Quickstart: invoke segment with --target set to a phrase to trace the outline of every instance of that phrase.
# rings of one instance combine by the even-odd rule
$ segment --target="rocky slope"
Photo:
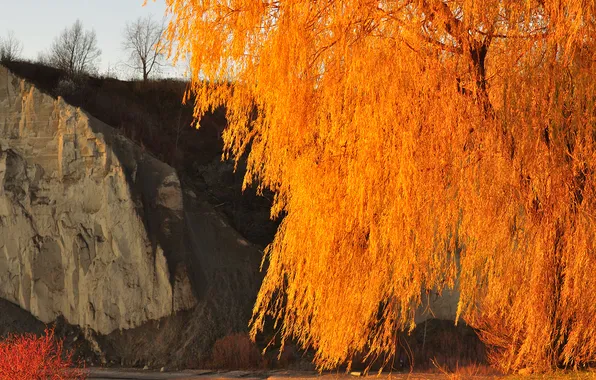
[[[199,355],[217,335],[244,325],[259,282],[257,271],[260,255],[259,250],[233,230],[198,193],[183,187],[174,169],[159,161],[100,121],[60,99],[53,99],[0,66],[0,297],[15,303],[43,322],[50,322],[61,316],[70,324],[92,331],[100,345],[118,347],[142,330],[145,337],[161,335],[165,343],[183,345],[179,335],[185,330],[184,345],[193,342],[193,350]],[[161,348],[148,343],[144,354],[120,349],[120,358],[135,357],[137,361],[156,354]],[[155,327],[144,327],[158,320],[173,324],[167,340]],[[216,330],[212,320],[221,320]]]

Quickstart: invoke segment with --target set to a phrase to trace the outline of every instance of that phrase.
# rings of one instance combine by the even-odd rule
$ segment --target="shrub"
[[[83,368],[75,368],[71,352],[64,349],[62,340],[55,338],[53,329],[46,329],[44,336],[37,336],[33,334],[17,335],[9,335],[4,341],[0,341],[0,380],[13,380],[17,379],[38,380],[80,380],[88,378],[86,372]]]
[[[211,360],[207,363],[209,367],[216,369],[253,369],[262,368],[266,366],[264,358],[255,344],[250,339],[247,334],[235,333],[226,336],[216,341],[212,349]]]
[[[77,88],[77,84],[75,82],[72,78],[62,78],[58,83],[55,90],[55,93],[60,96],[65,97],[72,95],[76,92]]]

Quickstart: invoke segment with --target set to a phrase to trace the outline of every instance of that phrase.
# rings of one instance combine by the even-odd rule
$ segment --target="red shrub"
[[[0,380],[80,380],[88,378],[86,372],[82,369],[73,367],[72,353],[64,349],[62,340],[55,339],[53,329],[46,329],[44,336],[39,337],[33,334],[18,335],[9,335],[7,339],[0,341]]]
[[[266,367],[266,363],[264,358],[256,345],[252,342],[247,334],[235,333],[226,336],[216,341],[212,349],[211,359],[206,365],[213,369],[223,369],[232,370],[245,369],[257,369]]]

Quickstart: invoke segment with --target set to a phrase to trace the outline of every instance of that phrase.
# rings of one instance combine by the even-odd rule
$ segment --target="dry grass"
[[[435,361],[433,361],[435,368],[449,379],[452,380],[456,380],[472,378],[477,378],[496,377],[502,375],[493,368],[487,365],[472,364],[463,366],[456,365],[455,369],[452,371],[446,368],[441,366]]]
[[[491,379],[508,380],[592,380],[596,379],[596,373],[592,372],[556,372],[548,374],[536,375],[508,375],[496,374],[490,367],[478,368],[470,367],[461,367],[455,372],[423,373],[419,372],[405,373],[398,373],[382,374],[380,377],[373,374],[367,377],[383,380],[464,380],[468,379],[472,380],[487,380]],[[349,379],[346,375],[340,378]]]
[[[435,368],[439,373],[424,373],[416,372],[400,374],[391,374],[388,376],[381,376],[380,378],[395,380],[460,380],[471,379],[482,380],[487,379],[520,380],[596,380],[596,372],[590,371],[573,372],[569,371],[561,371],[544,374],[522,375],[524,374],[506,375],[500,374],[491,367],[487,366],[466,366],[457,368],[455,371],[449,371],[443,368]]]
[[[506,380],[536,380],[541,379],[548,380],[546,379],[559,380],[591,380],[596,379],[596,372],[590,371],[573,372],[569,371],[562,371],[558,372],[544,374],[526,375],[510,375],[505,377]]]

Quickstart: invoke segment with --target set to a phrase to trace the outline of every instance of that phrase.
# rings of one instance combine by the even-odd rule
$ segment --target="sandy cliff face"
[[[69,323],[91,328],[103,334],[139,326],[147,321],[158,319],[195,306],[202,291],[209,287],[208,279],[202,274],[218,267],[218,256],[229,254],[238,258],[235,265],[225,265],[235,271],[251,258],[258,257],[258,251],[237,235],[189,192],[184,192],[174,169],[157,160],[101,122],[62,101],[44,94],[0,66],[0,297],[16,303],[44,322],[50,322],[62,314]],[[227,243],[218,246],[220,239]]]

